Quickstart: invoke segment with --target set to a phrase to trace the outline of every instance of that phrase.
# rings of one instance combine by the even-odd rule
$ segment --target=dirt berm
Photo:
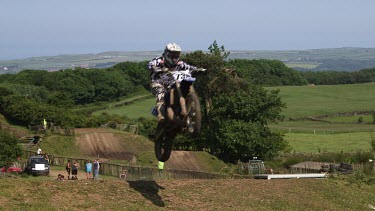
[[[143,145],[144,150],[153,151],[153,142],[139,143],[133,142],[140,138],[140,136],[130,134],[128,135],[124,135],[120,133],[115,133],[112,129],[92,128],[81,128],[79,129],[75,129],[76,140],[82,153],[88,156],[99,157],[103,160],[129,160],[139,152],[140,145]],[[204,171],[199,163],[195,154],[188,151],[173,151],[170,159],[166,162],[165,167],[169,169],[187,170],[200,171]],[[136,146],[131,146],[132,141]],[[155,162],[156,164],[156,157]]]

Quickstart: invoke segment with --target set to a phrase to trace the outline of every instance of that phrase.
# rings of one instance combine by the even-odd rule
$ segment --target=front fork
[[[176,82],[176,87],[175,89],[171,89],[170,94],[170,105],[167,109],[167,113],[168,117],[169,120],[174,121],[175,119],[175,115],[172,108],[171,108],[174,104],[174,103],[175,92],[176,90],[179,97],[179,101],[181,110],[181,114],[184,118],[185,117],[187,116],[187,112],[185,98],[184,98],[181,90],[180,83],[178,82]]]

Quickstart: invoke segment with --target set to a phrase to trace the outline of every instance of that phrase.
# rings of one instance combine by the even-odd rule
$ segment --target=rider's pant
[[[152,95],[153,93],[156,97],[156,106],[158,113],[158,118],[163,118],[162,114],[160,110],[161,107],[164,102],[164,93],[165,89],[163,85],[159,83],[153,81],[150,86],[151,86]]]

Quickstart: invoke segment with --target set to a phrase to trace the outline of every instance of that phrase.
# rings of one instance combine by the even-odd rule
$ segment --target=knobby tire
[[[172,150],[173,141],[173,137],[169,137],[164,128],[158,127],[156,133],[154,147],[155,155],[158,160],[162,162],[166,162],[170,157]]]

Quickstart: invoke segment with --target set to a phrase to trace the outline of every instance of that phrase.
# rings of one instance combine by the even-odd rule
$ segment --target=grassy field
[[[323,180],[311,179],[267,180],[252,180],[247,179],[233,180],[189,180],[127,181],[116,179],[109,179],[97,181],[84,179],[74,181],[38,180],[34,178],[14,179],[5,179],[0,177],[0,210],[10,209],[31,210],[62,210],[159,210],[163,209],[172,210],[307,210],[367,210],[375,206],[375,190],[373,186],[352,184],[343,179],[327,179]]]
[[[141,117],[152,118],[151,110],[155,104],[155,99],[150,93],[150,98],[148,98],[137,101],[134,103],[119,107],[108,108],[106,109],[94,112],[93,115],[98,115],[104,112],[111,114],[125,115],[129,118],[131,118],[135,119]]]
[[[311,153],[330,152],[345,152],[368,151],[371,149],[370,141],[371,141],[371,132],[357,132],[355,133],[326,134],[297,133],[286,133],[285,138],[289,143],[295,152],[307,152]],[[372,134],[375,135],[375,132]]]
[[[288,107],[282,111],[287,120],[276,124],[272,124],[271,128],[276,131],[286,132],[285,138],[296,152],[310,152],[314,153],[323,152],[354,152],[360,150],[370,150],[369,140],[371,140],[370,133],[375,130],[375,124],[372,124],[372,115],[336,116],[323,118],[324,121],[313,121],[308,119],[295,121],[287,121],[291,118],[312,117],[328,114],[336,114],[342,112],[371,111],[375,111],[375,84],[355,84],[351,85],[317,86],[289,87],[277,87],[280,91],[280,95]],[[358,117],[363,117],[363,124],[358,124]]]
[[[270,87],[266,89],[281,89],[279,94],[281,97],[283,102],[285,102],[287,107],[283,110],[283,114],[288,118],[293,118],[313,116],[343,112],[362,111],[368,111],[375,110],[375,83],[371,83],[367,84],[336,85],[314,86],[292,86]],[[126,115],[131,118],[146,117],[151,117],[151,110],[155,103],[155,99],[150,94],[150,98],[137,101],[135,103],[119,107],[105,109],[96,112],[93,114],[98,114],[102,112],[106,112],[112,114]]]
[[[299,132],[314,134],[314,133],[325,134],[349,133],[354,132],[364,132],[375,131],[375,124],[368,124],[370,123],[363,124],[343,122],[331,122],[321,121],[301,120],[296,121],[288,121],[280,122],[277,124],[272,124],[270,127],[273,129],[280,131],[286,132],[301,133]]]
[[[370,111],[375,109],[375,83],[369,83],[367,84],[334,85],[304,86],[286,86],[267,88],[268,89],[279,89],[280,91],[279,95],[286,104],[287,108],[282,111],[284,115],[289,118],[313,116],[316,116],[341,112],[364,111]]]
[[[309,62],[302,63],[304,62],[288,62],[290,63],[286,63],[286,66],[293,68],[297,68],[295,67],[307,69],[312,69],[318,66],[319,64],[320,63],[313,62],[307,63]]]
[[[349,123],[358,123],[359,118],[362,118],[364,124],[372,124],[373,120],[372,115],[357,115],[353,116],[339,116],[323,118],[323,120],[325,120],[331,122]]]

